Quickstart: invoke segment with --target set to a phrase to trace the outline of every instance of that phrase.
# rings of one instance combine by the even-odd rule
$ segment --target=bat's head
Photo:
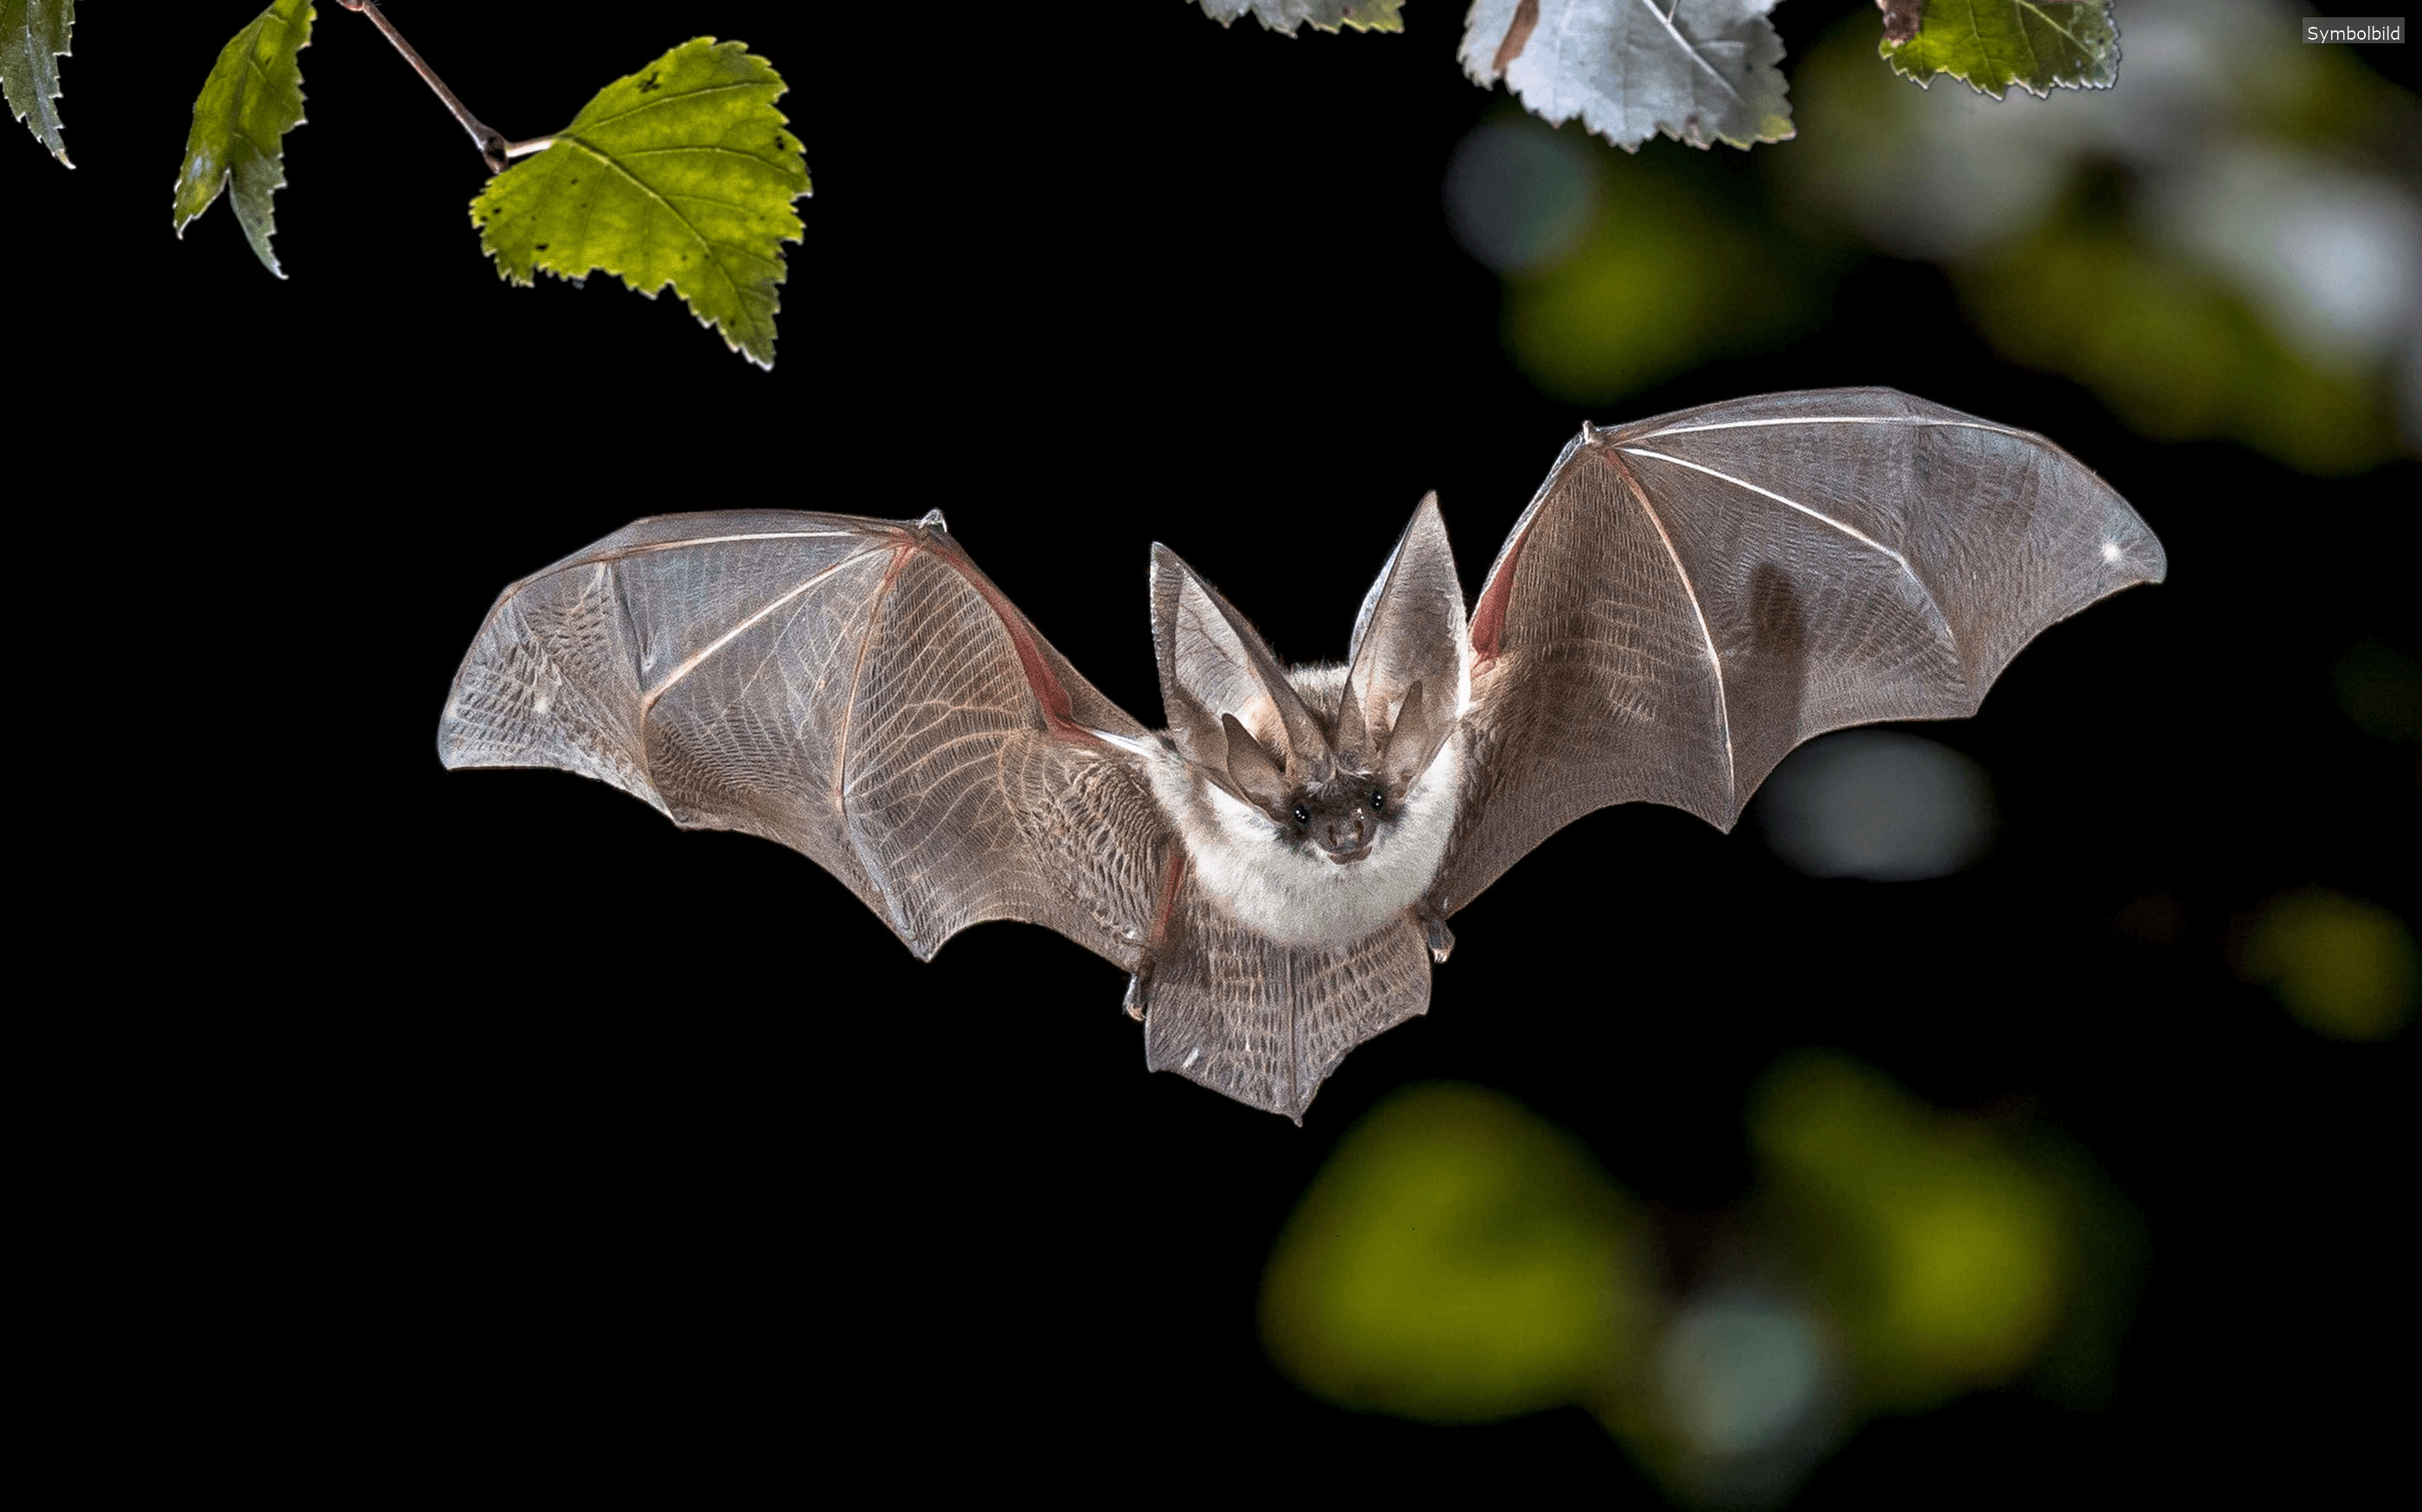
[[[1365,861],[1414,813],[1422,780],[1453,733],[1468,695],[1469,655],[1462,596],[1434,496],[1425,499],[1360,607],[1347,664],[1282,669],[1255,630],[1212,588],[1164,547],[1155,546],[1153,590],[1156,643],[1172,740],[1200,777],[1268,818],[1277,843],[1344,867]]]

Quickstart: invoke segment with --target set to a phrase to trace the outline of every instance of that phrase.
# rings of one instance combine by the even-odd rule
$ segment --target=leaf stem
[[[512,143],[472,115],[384,15],[376,0],[337,0],[343,8],[366,14],[436,94],[474,139],[492,172],[502,172],[509,158],[550,145],[553,138],[537,139],[537,143]]]

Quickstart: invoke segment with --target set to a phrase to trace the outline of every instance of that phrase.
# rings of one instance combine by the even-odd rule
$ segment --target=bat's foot
[[[1140,957],[1138,966],[1131,976],[1122,1005],[1128,1017],[1140,1022],[1144,1021],[1149,1004],[1154,963],[1150,954]]]
[[[1427,946],[1434,963],[1441,965],[1446,963],[1454,948],[1455,937],[1445,921],[1445,916],[1424,899],[1415,906],[1415,917],[1424,932]]]

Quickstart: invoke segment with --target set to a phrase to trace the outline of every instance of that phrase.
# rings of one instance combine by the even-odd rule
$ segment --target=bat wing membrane
[[[1153,919],[1172,840],[1126,754],[1093,732],[1139,740],[1146,732],[1085,682],[968,559],[933,514],[917,523],[782,512],[730,512],[644,519],[503,591],[458,670],[440,728],[440,758],[449,766],[555,766],[603,780],[650,802],[684,827],[742,829],[798,849],[841,879],[923,959],[967,924],[997,918],[1043,923],[1130,970]]]
[[[1172,916],[1144,1028],[1147,1065],[1174,1073],[1245,1103],[1300,1122],[1320,1085],[1351,1049],[1384,1031],[1427,1011],[1431,968],[1421,930],[1402,920],[1359,939],[1329,945],[1283,945],[1241,928],[1198,896],[1189,878]]]
[[[2048,440],[1881,388],[1764,395],[1585,433],[1568,446],[1499,555],[1472,617],[1473,674],[1466,795],[1434,897],[1451,914],[1559,827],[1601,806],[1642,799],[1680,807],[1728,831],[1760,782],[1793,747],[1826,731],[1868,721],[1969,716],[2006,662],[2039,631],[2110,593],[2165,575],[2162,545],[2117,493]]]

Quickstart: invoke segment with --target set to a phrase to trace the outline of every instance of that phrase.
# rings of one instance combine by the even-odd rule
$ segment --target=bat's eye
[[[1369,795],[1369,806],[1375,813],[1386,811],[1386,797],[1384,792],[1375,789]]]
[[[1300,826],[1308,826],[1311,817],[1307,808],[1301,805],[1297,805],[1292,811],[1292,816],[1297,824]]]

